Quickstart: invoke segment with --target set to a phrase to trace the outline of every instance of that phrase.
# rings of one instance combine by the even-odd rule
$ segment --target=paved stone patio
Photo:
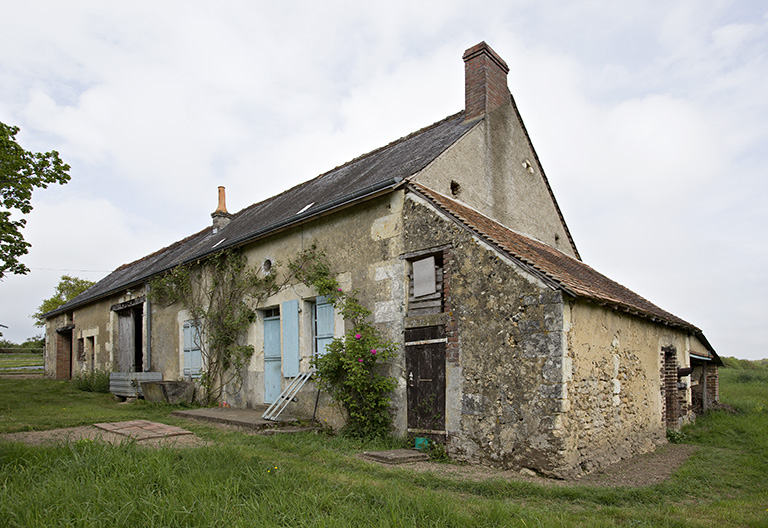
[[[179,427],[153,422],[146,420],[135,420],[131,421],[108,423],[97,423],[93,426],[105,431],[129,437],[139,441],[149,439],[170,437],[184,435],[191,435],[193,433]]]

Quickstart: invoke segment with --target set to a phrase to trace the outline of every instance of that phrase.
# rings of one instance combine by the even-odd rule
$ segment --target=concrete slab
[[[281,427],[272,429],[267,429],[262,432],[262,434],[267,435],[272,435],[287,434],[303,432],[316,431],[320,431],[323,429],[320,427],[310,427],[290,426],[285,427]]]
[[[212,422],[258,430],[272,428],[294,423],[295,419],[289,415],[283,414],[278,422],[263,419],[262,414],[266,409],[266,405],[262,408],[250,409],[220,408],[208,408],[192,409],[173,411],[172,415],[184,418]]]
[[[397,449],[393,450],[372,452],[364,452],[363,457],[377,462],[394,465],[397,464],[402,464],[429,460],[429,456],[422,452],[412,449]]]
[[[109,423],[95,423],[94,427],[113,433],[132,438],[136,440],[143,440],[155,438],[161,438],[184,435],[191,435],[191,432],[179,427],[143,420],[134,420],[130,421]]]

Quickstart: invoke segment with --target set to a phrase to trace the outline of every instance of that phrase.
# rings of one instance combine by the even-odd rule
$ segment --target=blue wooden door
[[[280,316],[264,317],[264,360],[265,364],[264,385],[265,389],[264,398],[264,403],[272,403],[277,399],[281,392],[281,339]]]

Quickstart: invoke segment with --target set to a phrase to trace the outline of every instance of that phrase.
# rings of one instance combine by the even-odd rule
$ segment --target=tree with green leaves
[[[36,319],[35,325],[41,327],[45,326],[45,321],[43,315],[61,306],[89,288],[95,284],[93,281],[78,278],[67,275],[63,275],[59,283],[55,288],[55,292],[53,296],[44,300],[32,317]]]
[[[69,172],[70,166],[62,161],[56,151],[41,153],[30,152],[21,147],[15,140],[20,128],[0,123],[0,280],[7,274],[26,274],[30,270],[18,260],[29,251],[30,244],[25,241],[21,231],[26,224],[26,218],[12,218],[12,213],[16,212],[25,215],[32,211],[31,201],[33,189],[44,188],[53,183],[64,184],[70,180]]]

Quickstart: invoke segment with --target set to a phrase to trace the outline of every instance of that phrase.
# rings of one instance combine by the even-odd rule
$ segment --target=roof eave
[[[188,264],[211,256],[224,250],[242,246],[260,239],[352,206],[362,202],[367,201],[388,193],[405,184],[405,180],[397,177],[382,181],[370,186],[322,205],[288,219],[270,225],[244,236],[234,239],[229,243],[202,253],[198,253],[171,266],[167,266],[153,273],[142,276],[130,282],[111,289],[95,297],[85,299],[79,302],[73,301],[42,315],[45,320],[50,318],[110,296],[129,288],[144,284],[150,279],[178,266]]]

